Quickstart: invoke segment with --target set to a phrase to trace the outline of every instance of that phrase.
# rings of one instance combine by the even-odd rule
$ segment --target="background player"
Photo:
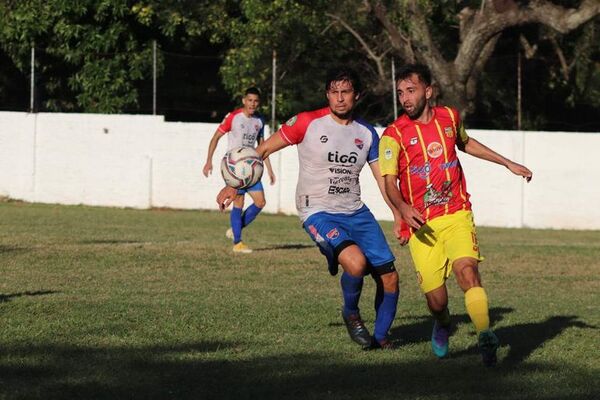
[[[342,316],[352,340],[367,348],[383,348],[388,349],[393,347],[387,336],[396,312],[398,297],[398,276],[394,266],[395,259],[375,218],[360,198],[359,174],[367,161],[385,199],[385,192],[378,162],[378,136],[373,127],[361,120],[353,118],[353,111],[361,91],[360,81],[355,71],[342,67],[328,72],[325,88],[329,107],[301,113],[287,121],[280,130],[256,149],[263,158],[289,145],[297,145],[299,161],[299,175],[296,192],[296,206],[304,228],[327,258],[329,270],[332,275],[337,274],[339,263],[342,267],[341,285],[344,302]],[[358,306],[362,289],[364,276],[370,272],[377,285],[375,302],[376,316],[373,338],[371,337],[361,318]],[[235,189],[226,186],[219,194],[217,200],[221,208],[227,207],[235,195]],[[386,198],[395,218],[399,221],[400,215]]]
[[[401,244],[408,242],[421,288],[425,294],[428,306],[435,320],[432,336],[432,348],[437,357],[447,356],[450,319],[448,308],[448,296],[445,281],[453,270],[459,285],[464,292],[466,309],[478,333],[478,342],[484,364],[489,366],[495,364],[498,339],[490,329],[487,295],[481,284],[478,265],[481,260],[464,174],[457,156],[456,148],[476,157],[503,165],[513,173],[530,180],[533,175],[530,170],[505,158],[467,135],[457,110],[447,107],[430,107],[428,102],[432,95],[431,76],[427,67],[419,64],[406,65],[396,76],[396,86],[400,102],[406,113],[396,120],[385,130],[380,143],[381,170],[385,180],[385,189],[392,203],[399,209],[406,224],[402,232]]]
[[[260,104],[260,93],[257,88],[251,87],[246,90],[242,101],[243,107],[230,112],[216,130],[209,144],[207,160],[202,173],[207,177],[213,170],[212,159],[218,143],[222,136],[229,132],[227,150],[241,146],[254,148],[256,143],[260,144],[264,139],[264,120],[257,111]],[[230,216],[231,228],[227,230],[226,236],[234,241],[233,252],[240,253],[250,253],[252,250],[242,242],[242,229],[249,225],[261,211],[266,204],[262,182],[258,183],[245,189],[238,190],[235,198]],[[275,183],[275,177],[269,159],[265,161],[271,184]],[[242,212],[244,205],[244,196],[247,192],[254,202],[246,210]]]

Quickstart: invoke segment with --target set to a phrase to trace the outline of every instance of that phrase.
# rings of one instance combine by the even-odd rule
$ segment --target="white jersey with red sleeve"
[[[281,136],[288,144],[297,144],[299,161],[299,176],[296,191],[296,206],[301,220],[305,221],[309,216],[318,212],[324,212],[340,214],[352,213],[362,207],[359,174],[366,162],[372,163],[378,159],[379,138],[373,127],[360,119],[353,120],[347,125],[338,124],[330,114],[330,109],[326,107],[318,110],[301,113],[287,121],[280,129]]]
[[[256,144],[259,139],[263,138],[264,132],[264,119],[257,113],[250,116],[244,115],[242,107],[227,114],[217,130],[223,133],[228,133],[228,142],[227,151],[235,147],[256,147]]]

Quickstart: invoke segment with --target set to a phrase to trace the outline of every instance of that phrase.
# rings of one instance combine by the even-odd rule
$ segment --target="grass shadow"
[[[312,244],[283,244],[281,245],[277,245],[258,248],[253,249],[254,252],[259,251],[280,250],[295,250],[299,249],[312,248],[316,246]]]
[[[8,399],[26,398],[31,399],[211,399],[347,399],[352,398],[371,399],[421,398],[452,399],[498,399],[509,398],[517,394],[522,398],[539,397],[539,388],[527,379],[515,380],[514,373],[533,379],[548,378],[553,385],[544,388],[544,398],[562,398],[579,399],[590,398],[598,388],[591,371],[546,363],[535,363],[519,366],[509,374],[499,369],[483,369],[469,361],[453,360],[443,363],[432,360],[403,360],[401,351],[390,353],[359,353],[351,359],[342,360],[326,352],[260,355],[250,356],[245,352],[258,343],[235,343],[203,341],[175,346],[109,347],[99,348],[48,344],[4,346],[0,366],[0,397]],[[574,384],[579,392],[573,392]]]
[[[27,296],[39,296],[52,294],[59,293],[58,291],[48,290],[42,290],[40,291],[28,291],[16,293],[8,294],[0,294],[0,303],[5,302],[7,302],[13,299],[13,298],[17,298]]]

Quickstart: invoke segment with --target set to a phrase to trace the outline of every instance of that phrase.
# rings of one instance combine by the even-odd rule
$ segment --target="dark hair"
[[[396,75],[395,78],[396,83],[401,80],[407,79],[413,74],[417,75],[422,82],[427,86],[431,86],[432,81],[430,69],[424,64],[414,63],[416,64],[408,64],[403,66]]]
[[[332,82],[341,81],[347,81],[351,83],[353,88],[356,93],[361,93],[362,89],[362,84],[360,80],[359,76],[352,68],[345,66],[338,66],[327,71],[325,89],[327,91],[330,89]]]
[[[260,90],[256,87],[250,87],[245,90],[244,95],[245,96],[249,94],[253,94],[258,96],[260,97],[261,95]]]

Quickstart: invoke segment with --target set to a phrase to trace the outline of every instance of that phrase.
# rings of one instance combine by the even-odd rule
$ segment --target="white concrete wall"
[[[216,128],[216,124],[164,122],[163,117],[136,115],[64,114],[0,112],[0,196],[34,202],[143,208],[162,207],[189,209],[216,209],[215,196],[222,185],[219,169],[220,157],[225,151],[226,140],[221,140],[213,161],[214,173],[208,179],[202,175],[208,144]],[[594,155],[600,146],[600,134],[584,133],[490,131],[470,130],[470,135],[509,158],[526,165],[534,171],[534,179],[529,185],[500,166],[479,160],[465,154],[460,155],[471,195],[477,224],[483,226],[583,229],[600,229],[600,164],[600,159]],[[266,211],[295,214],[294,194],[298,170],[296,147],[288,147],[270,158],[277,175],[276,185],[269,185],[266,176],[263,180],[267,201]],[[370,170],[366,167],[361,176],[363,198],[378,219],[391,219],[391,214],[380,196]]]

